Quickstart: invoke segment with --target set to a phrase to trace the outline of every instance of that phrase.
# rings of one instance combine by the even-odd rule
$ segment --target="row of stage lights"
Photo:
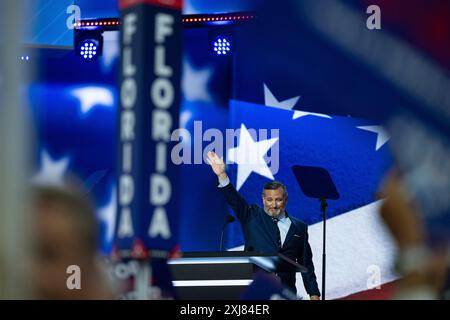
[[[217,15],[212,15],[204,16],[198,15],[186,16],[182,18],[182,22],[186,24],[194,23],[213,22],[242,21],[254,19],[257,17],[252,14],[223,15],[219,14]],[[99,19],[97,20],[93,20],[79,21],[74,23],[74,28],[93,27],[116,27],[121,25],[122,23],[120,19],[108,20]]]
[[[253,19],[257,16],[251,15],[234,15],[232,16],[217,16],[197,17],[187,17],[182,19],[183,24],[184,23],[191,23],[208,22],[225,21],[229,21],[248,20]]]
[[[115,20],[117,21],[87,21],[75,22],[74,25],[75,28],[87,27],[110,26],[112,27],[121,25],[121,21]]]

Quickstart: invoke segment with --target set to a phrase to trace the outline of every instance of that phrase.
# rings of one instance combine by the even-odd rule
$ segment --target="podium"
[[[172,276],[173,283],[179,299],[184,300],[233,300],[238,299],[245,290],[253,281],[253,276],[255,272],[261,271],[273,273],[288,272],[308,272],[305,267],[279,253],[270,254],[264,253],[238,251],[229,251],[225,252],[184,252],[180,258],[173,259],[168,261]]]

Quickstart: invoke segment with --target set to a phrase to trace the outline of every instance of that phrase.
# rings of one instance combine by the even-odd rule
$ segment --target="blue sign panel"
[[[178,127],[180,95],[181,51],[181,4],[159,5],[157,1],[120,1],[122,21],[121,46],[120,107],[118,117],[119,124],[118,193],[118,216],[116,234],[117,253],[124,258],[144,259],[163,256],[175,248],[177,244],[178,217],[177,198],[178,178],[176,166],[171,162],[170,151],[172,149],[171,132]]]

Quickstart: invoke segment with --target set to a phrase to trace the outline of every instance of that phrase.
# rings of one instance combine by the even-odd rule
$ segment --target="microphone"
[[[224,231],[227,225],[228,224],[234,221],[235,221],[235,217],[229,214],[227,214],[225,218],[225,222],[224,223],[221,231],[220,246],[220,251],[223,251],[223,239]]]
[[[227,214],[225,220],[225,225],[234,221],[235,221],[235,217],[233,215]]]

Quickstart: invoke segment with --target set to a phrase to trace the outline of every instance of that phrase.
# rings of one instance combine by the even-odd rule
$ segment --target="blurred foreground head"
[[[35,297],[39,299],[98,299],[111,298],[101,275],[101,271],[97,263],[97,234],[98,230],[93,208],[86,194],[76,189],[68,189],[57,187],[36,187],[33,193],[33,207],[35,220],[33,238],[33,266],[32,271],[33,287],[35,291]],[[78,270],[79,277],[75,276]]]

